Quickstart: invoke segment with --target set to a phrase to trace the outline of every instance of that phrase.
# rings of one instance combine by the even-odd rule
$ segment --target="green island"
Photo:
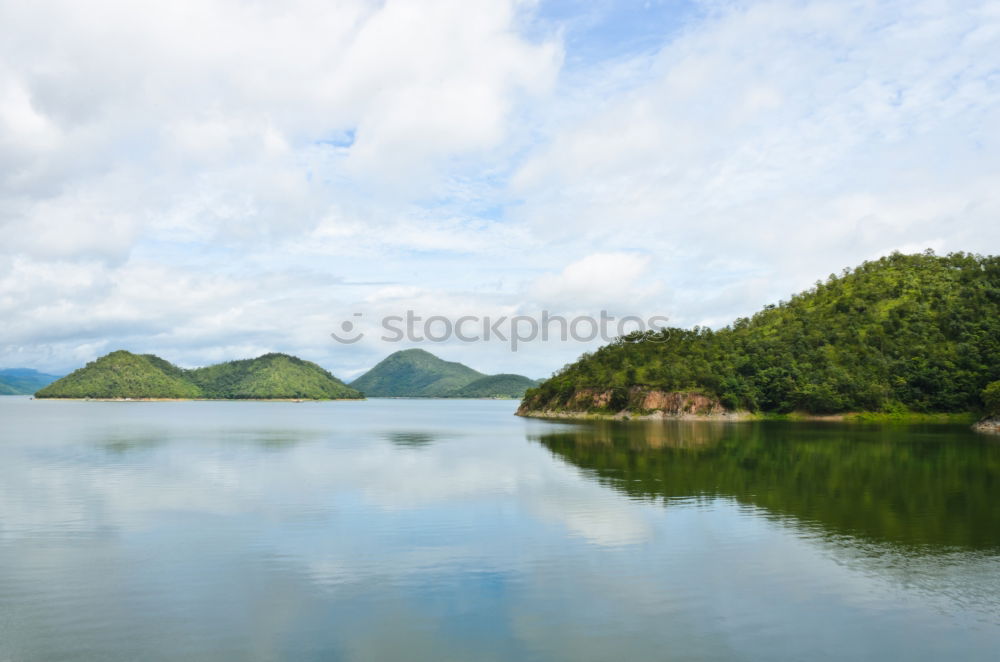
[[[91,362],[82,368],[46,386],[34,394],[36,398],[139,400],[184,399],[255,400],[323,400],[364,398],[363,394],[348,386],[318,365],[286,354],[270,353],[254,359],[240,360],[189,370],[178,367],[152,354],[137,355],[120,349]]]
[[[486,375],[460,363],[446,361],[423,349],[409,349],[393,353],[351,383],[351,387],[359,390],[372,397],[480,398],[521,398],[528,389],[537,385],[536,381],[520,375],[510,374]]]
[[[845,270],[788,299],[718,330],[669,328],[624,336],[567,366],[526,394],[517,413],[524,416],[586,418],[666,417],[689,418],[830,417],[843,419],[971,421],[986,415],[979,429],[996,429],[1000,412],[1000,258],[960,253],[938,256],[929,251],[911,256],[898,253]]]

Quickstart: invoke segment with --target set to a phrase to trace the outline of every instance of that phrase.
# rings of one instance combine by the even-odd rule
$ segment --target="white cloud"
[[[1000,14],[991,3],[790,1],[704,3],[659,30],[649,30],[631,51],[600,37],[604,9],[553,21],[544,2],[297,1],[276,6],[221,0],[140,5],[118,2],[0,2],[0,361],[62,370],[118,345],[156,351],[184,364],[272,349],[301,353],[337,371],[356,372],[394,348],[366,342],[351,351],[331,345],[327,333],[361,304],[370,317],[403,307],[444,314],[534,314],[539,308],[669,315],[677,324],[721,324],[859,261],[903,247],[1000,253],[1000,148],[998,144]],[[457,344],[446,350],[483,370],[545,375],[586,348],[574,344],[530,346],[514,356],[501,347]],[[387,286],[412,294],[373,303],[373,292]]]
[[[594,313],[600,309],[623,310],[640,304],[659,292],[663,285],[649,276],[652,259],[649,255],[619,252],[615,253],[596,253],[570,263],[558,274],[546,274],[537,279],[529,289],[530,293],[546,306],[562,309],[569,301]]]
[[[1000,116],[1000,90],[990,71],[996,68],[1000,16],[982,2],[947,11],[935,3],[893,3],[771,2],[727,5],[647,59],[647,67],[623,66],[608,73],[621,78],[622,93],[577,99],[576,109],[559,113],[560,123],[513,177],[512,185],[524,200],[523,218],[554,244],[581,237],[609,248],[646,247],[688,282],[705,279],[705,265],[716,259],[750,261],[774,276],[773,294],[782,295],[872,254],[885,252],[905,243],[933,242],[946,234],[946,249],[996,250],[1000,236],[990,220],[1000,209],[996,133],[988,129]],[[700,300],[707,288],[686,287]]]

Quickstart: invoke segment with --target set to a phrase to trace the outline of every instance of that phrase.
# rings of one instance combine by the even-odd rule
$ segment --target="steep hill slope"
[[[708,413],[739,409],[770,412],[918,411],[923,412],[981,411],[983,387],[1000,378],[1000,259],[959,253],[941,257],[928,253],[913,255],[894,254],[833,276],[809,290],[722,329],[670,329],[626,336],[579,360],[526,394],[519,413],[529,415],[563,411],[638,412],[671,408]]]
[[[424,350],[418,349],[410,349],[393,353],[364,374],[351,383],[351,387],[359,390],[372,397],[446,397],[455,391],[485,376],[481,373],[460,363],[445,361]]]

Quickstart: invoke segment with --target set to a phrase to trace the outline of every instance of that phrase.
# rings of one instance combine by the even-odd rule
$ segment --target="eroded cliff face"
[[[665,391],[640,387],[632,387],[626,390],[586,388],[575,391],[565,402],[546,402],[537,397],[525,399],[517,411],[517,415],[540,417],[578,417],[593,416],[621,418],[737,418],[743,414],[728,410],[717,399],[697,392]]]

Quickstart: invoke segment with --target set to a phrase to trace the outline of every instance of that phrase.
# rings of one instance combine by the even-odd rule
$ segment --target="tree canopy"
[[[755,411],[829,413],[852,411],[896,411],[943,412],[974,411],[983,407],[983,388],[1000,378],[1000,258],[957,253],[939,257],[929,252],[914,255],[894,254],[833,275],[804,292],[718,330],[673,328],[624,336],[568,366],[525,395],[525,404],[534,410],[563,408],[577,390],[587,388],[610,389],[621,395],[634,387],[674,391],[695,391],[718,398],[728,408]],[[611,400],[624,405],[624,395]]]
[[[184,370],[154,355],[137,355],[120,349],[89,363],[84,367],[38,391],[36,398],[91,398],[114,399],[122,398],[141,399],[145,398],[182,399],[331,399],[363,397],[359,392],[348,387],[331,374],[316,364],[286,354],[269,354],[253,359],[234,361],[192,370]]]

